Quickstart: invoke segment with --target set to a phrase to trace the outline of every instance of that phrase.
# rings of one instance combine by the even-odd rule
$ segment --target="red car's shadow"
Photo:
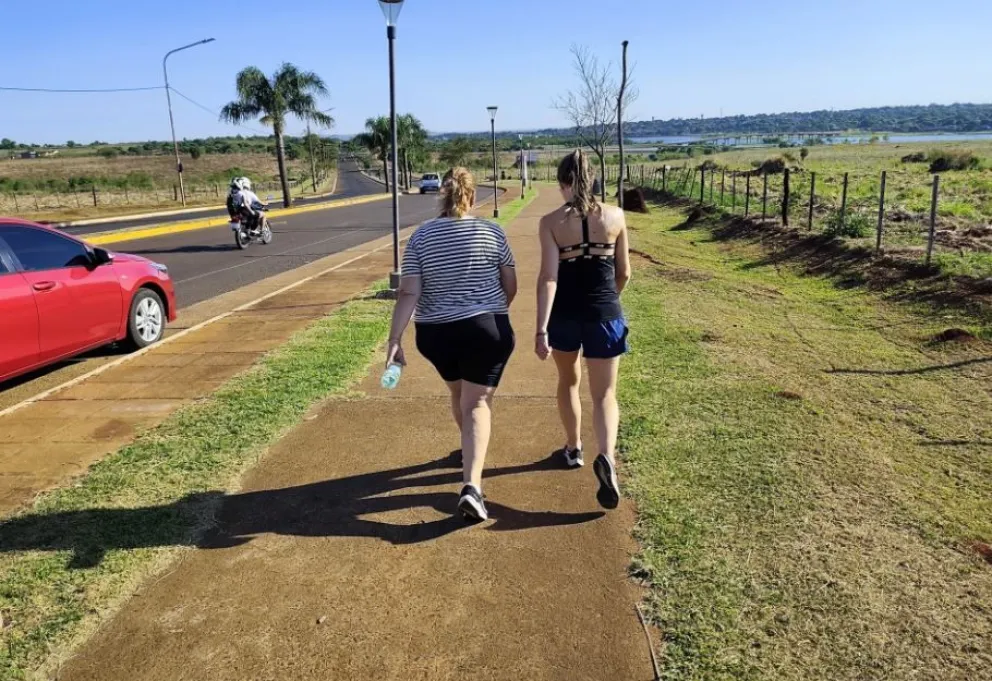
[[[116,343],[101,347],[63,361],[43,367],[0,383],[0,396],[7,391],[21,386],[67,368],[93,359],[118,357],[129,353],[122,344]]]

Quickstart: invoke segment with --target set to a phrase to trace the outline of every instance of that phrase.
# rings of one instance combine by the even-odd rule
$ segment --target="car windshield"
[[[427,174],[423,176],[423,181],[437,181],[439,177],[435,174]]]

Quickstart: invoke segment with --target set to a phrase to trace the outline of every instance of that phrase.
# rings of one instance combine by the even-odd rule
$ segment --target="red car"
[[[134,255],[118,254],[92,246],[57,230],[27,221],[0,217],[0,382],[16,376],[110,343],[126,341],[134,348],[142,348],[161,340],[167,323],[177,318],[174,286],[165,266]]]

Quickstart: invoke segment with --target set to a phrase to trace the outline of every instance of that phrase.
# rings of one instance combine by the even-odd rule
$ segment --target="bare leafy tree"
[[[601,202],[606,202],[606,145],[616,130],[618,109],[627,111],[638,95],[637,89],[629,84],[623,94],[623,105],[619,108],[620,87],[614,75],[612,63],[603,64],[586,47],[573,45],[571,49],[574,69],[579,81],[578,87],[558,97],[553,103],[553,107],[565,115],[576,129],[576,134],[597,157],[600,164],[600,176]]]

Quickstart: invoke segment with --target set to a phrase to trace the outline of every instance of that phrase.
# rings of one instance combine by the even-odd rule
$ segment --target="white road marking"
[[[283,252],[271,254],[258,258],[254,258],[246,262],[220,269],[207,272],[188,278],[176,281],[176,285],[187,283],[222,273],[238,269],[250,265],[256,264],[264,260],[271,258],[290,254],[301,249],[326,243],[330,241],[357,233],[360,230],[354,230],[344,233],[338,233],[333,236],[326,239],[306,244]]]

